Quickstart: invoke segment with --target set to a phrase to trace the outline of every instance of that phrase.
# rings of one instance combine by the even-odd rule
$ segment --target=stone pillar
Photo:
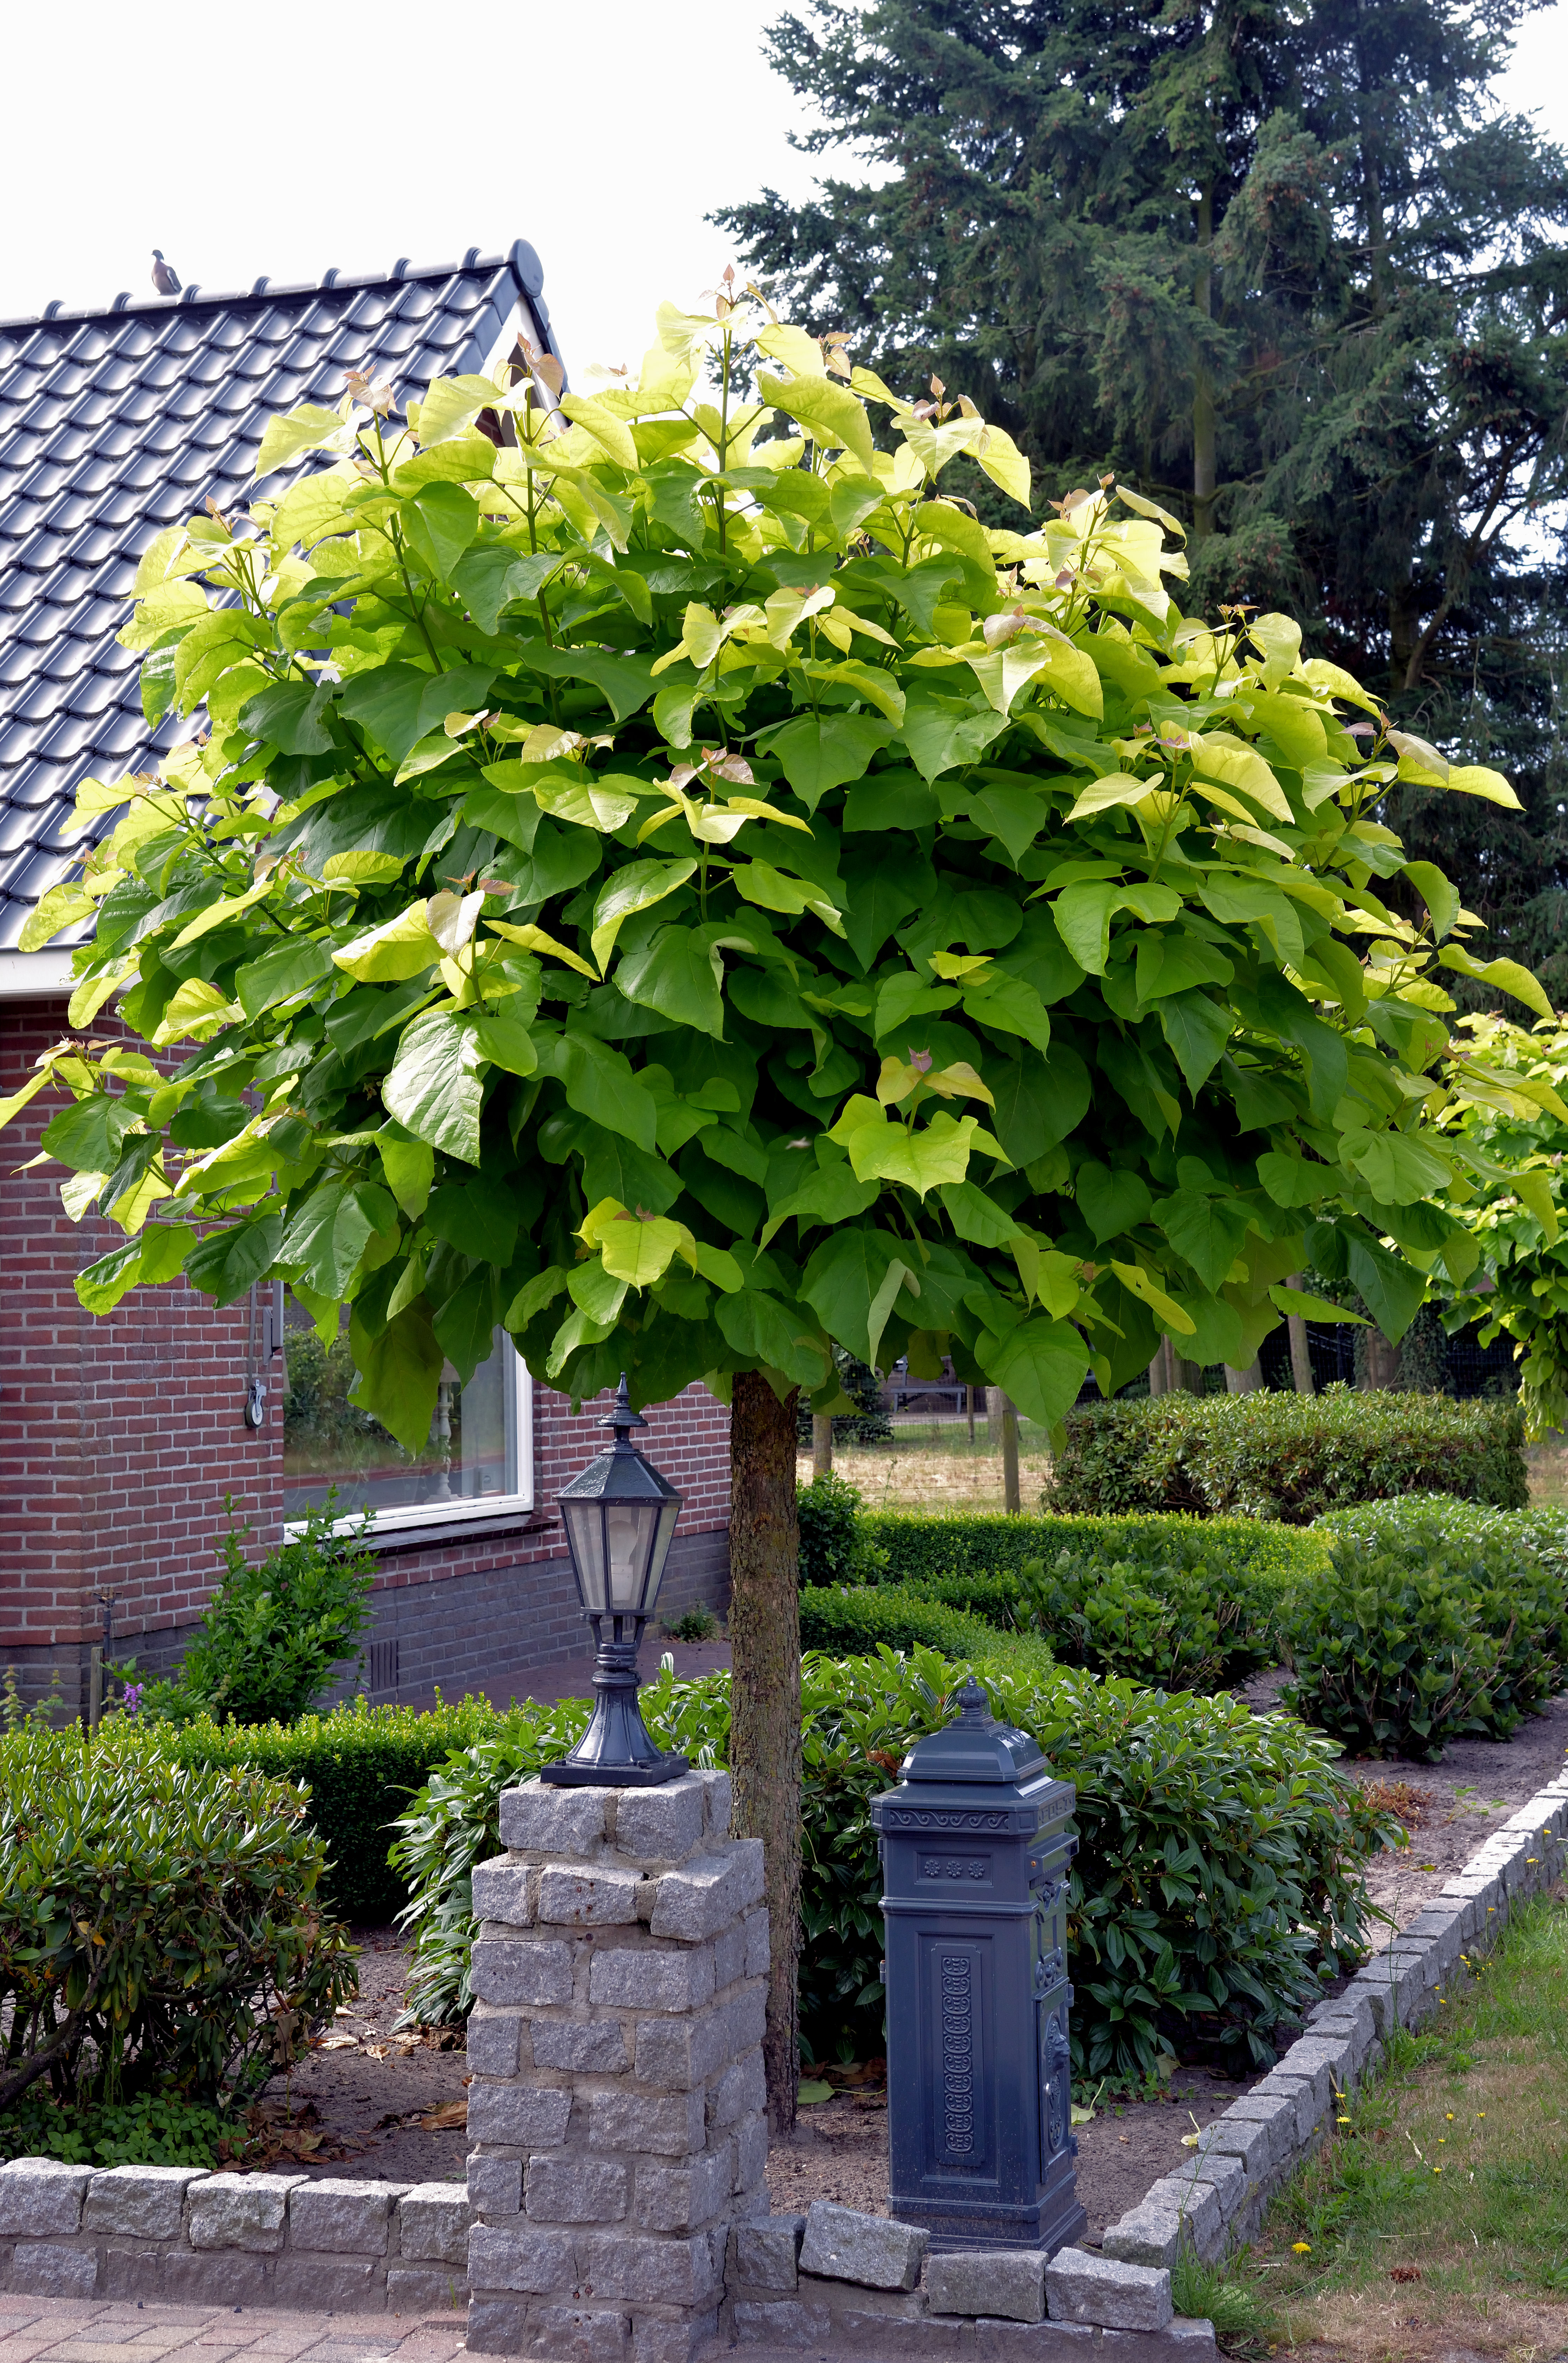
[[[768,2213],[762,2039],[769,1956],[761,1841],[728,1839],[728,1774],[699,1770],[650,1789],[555,1788],[534,1781],[502,1795],[499,1820],[507,1852],[475,1868],[470,2063],[470,2352],[530,2356],[559,2363],[681,2363],[717,2329],[729,2225]]]

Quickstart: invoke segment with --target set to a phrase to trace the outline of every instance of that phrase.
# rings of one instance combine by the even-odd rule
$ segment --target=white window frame
[[[516,1436],[518,1490],[511,1493],[398,1505],[376,1511],[371,1537],[434,1525],[462,1524],[529,1513],[535,1508],[534,1393],[531,1374],[510,1337],[503,1335],[502,1350],[510,1357],[510,1398],[507,1405]],[[285,1539],[303,1531],[303,1521],[294,1519],[284,1524]],[[345,1532],[353,1525],[360,1514],[352,1511],[340,1522]]]

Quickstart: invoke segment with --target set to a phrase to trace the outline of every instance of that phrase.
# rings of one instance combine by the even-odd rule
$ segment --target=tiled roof
[[[139,555],[161,529],[199,509],[209,493],[222,507],[247,498],[259,438],[269,416],[306,400],[336,404],[350,367],[391,378],[400,405],[435,377],[478,370],[507,349],[517,331],[553,351],[538,254],[521,239],[505,256],[471,250],[459,263],[416,270],[402,259],[384,273],[327,272],[319,284],[274,285],[263,278],[248,290],[133,300],[121,294],[109,308],[0,322],[0,951],[14,946],[27,915],[71,851],[58,835],[83,775],[121,776],[190,727],[171,715],[152,732],[142,718],[137,657],[117,645]]]

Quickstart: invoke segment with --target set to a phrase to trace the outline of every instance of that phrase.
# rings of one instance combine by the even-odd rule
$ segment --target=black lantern
[[[594,1715],[581,1740],[564,1759],[539,1767],[544,1783],[613,1786],[653,1785],[677,1779],[689,1769],[688,1758],[659,1750],[647,1733],[638,1703],[638,1651],[644,1625],[652,1614],[683,1498],[628,1440],[632,1429],[648,1424],[631,1409],[623,1372],[613,1409],[598,1425],[613,1431],[613,1443],[562,1490],[559,1500],[573,1573],[595,1646]]]

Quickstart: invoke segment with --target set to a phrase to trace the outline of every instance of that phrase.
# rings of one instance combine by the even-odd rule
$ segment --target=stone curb
[[[1255,2232],[1268,2203],[1289,2175],[1328,2136],[1346,2097],[1379,2067],[1389,2031],[1427,2023],[1446,2005],[1449,1980],[1464,1975],[1469,1952],[1484,1952],[1506,1923],[1511,1905],[1554,1884],[1568,1864],[1568,1774],[1558,1776],[1490,1835],[1429,1906],[1355,1974],[1343,1992],[1311,2011],[1305,2032],[1262,2080],[1201,2133],[1191,2164],[1162,2179],[1103,2238],[1105,2257],[1166,2269],[1188,2244],[1202,2261],[1216,2261]]]

